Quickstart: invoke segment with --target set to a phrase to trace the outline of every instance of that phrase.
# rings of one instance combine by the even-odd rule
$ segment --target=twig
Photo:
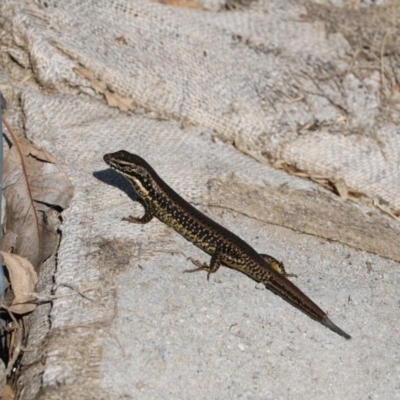
[[[398,217],[394,214],[385,208],[380,204],[378,200],[374,199],[373,201],[373,205],[379,209],[384,213],[388,215],[394,219],[398,221],[400,221],[400,218]]]
[[[8,307],[3,303],[2,302],[1,307],[1,308],[5,309],[9,314],[12,320],[16,326],[17,337],[16,344],[13,349],[13,354],[11,358],[8,363],[7,367],[3,374],[0,378],[0,384],[4,383],[3,382],[11,372],[19,356],[21,351],[22,337],[22,330],[21,326],[16,319],[14,315]]]
[[[94,291],[98,291],[101,287],[99,285],[95,285],[82,289],[76,289],[73,285],[65,284],[61,284],[58,286],[63,286],[68,288],[72,290],[72,293],[65,294],[59,295],[50,295],[42,296],[36,293],[29,293],[29,295],[35,298],[38,302],[38,304],[46,303],[58,299],[79,295],[87,300],[92,301],[96,301],[84,294],[84,292]],[[107,291],[110,291],[116,288],[115,286],[107,287]]]

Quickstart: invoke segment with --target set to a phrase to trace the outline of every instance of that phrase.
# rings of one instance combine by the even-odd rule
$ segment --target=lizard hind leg
[[[198,268],[186,270],[185,269],[184,273],[191,273],[199,271],[206,271],[207,273],[207,280],[209,281],[210,274],[213,273],[217,272],[221,264],[221,262],[222,254],[216,251],[213,255],[212,255],[209,266],[207,263],[201,263],[201,262],[190,257],[188,259]]]
[[[286,277],[297,277],[297,275],[295,274],[290,274],[286,272],[285,268],[283,263],[270,256],[266,254],[259,254],[270,267],[282,275]]]

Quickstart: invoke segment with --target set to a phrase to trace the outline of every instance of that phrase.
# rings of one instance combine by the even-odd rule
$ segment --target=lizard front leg
[[[122,219],[122,221],[126,221],[132,223],[141,224],[145,224],[149,222],[153,219],[154,215],[152,211],[147,207],[145,209],[145,214],[141,217],[136,217],[131,215]]]

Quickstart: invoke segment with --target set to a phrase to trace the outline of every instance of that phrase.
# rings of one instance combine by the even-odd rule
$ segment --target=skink
[[[210,255],[211,259],[209,265],[192,260],[198,268],[188,272],[203,270],[209,274],[217,272],[221,264],[240,271],[256,281],[261,282],[269,289],[313,319],[345,338],[350,339],[351,337],[332,322],[324,311],[289,280],[282,264],[270,256],[257,253],[254,249],[237,236],[202,213],[186,201],[162,180],[150,165],[142,158],[121,149],[121,151],[104,155],[104,160],[109,166],[122,174],[131,184],[144,203],[146,213],[141,217],[130,216],[123,219],[130,222],[144,224],[150,222],[154,216],[172,228],[186,239]]]

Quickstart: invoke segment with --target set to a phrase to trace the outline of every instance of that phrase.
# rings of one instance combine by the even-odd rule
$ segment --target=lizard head
[[[126,177],[141,197],[146,196],[151,188],[151,183],[156,173],[148,163],[142,158],[137,155],[121,150],[117,152],[104,155],[103,159],[108,165]]]

